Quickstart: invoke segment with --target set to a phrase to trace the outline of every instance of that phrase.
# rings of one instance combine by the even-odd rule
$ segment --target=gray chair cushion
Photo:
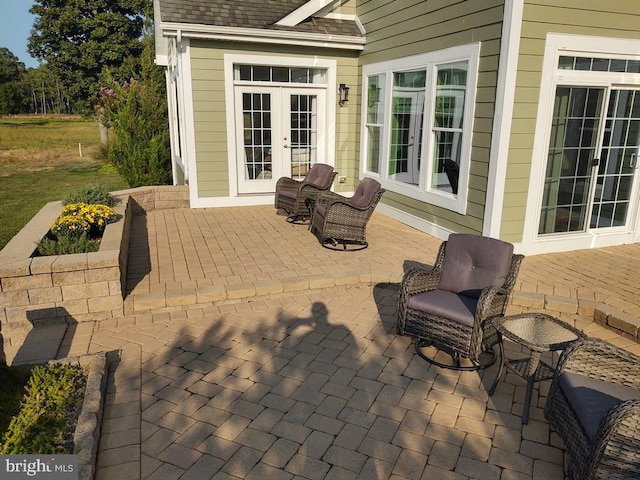
[[[461,294],[475,298],[479,297],[483,289],[489,286],[502,287],[507,277],[513,254],[513,245],[496,239],[470,234],[451,234],[446,244],[439,289]]]
[[[351,198],[351,202],[355,205],[359,207],[364,207],[370,204],[372,199],[381,187],[380,183],[373,179],[367,177],[362,180],[359,184],[354,194]]]
[[[640,399],[640,390],[625,386],[591,378],[570,372],[563,372],[559,378],[560,386],[568,401],[572,407],[590,439],[594,441],[596,437],[600,421],[612,407],[626,400]]]
[[[330,165],[317,163],[313,165],[308,173],[306,177],[306,182],[320,188],[325,188],[328,184],[331,179],[334,169]]]
[[[438,290],[434,290],[428,292],[420,293],[409,297],[408,304],[409,308],[430,314],[446,318],[456,322],[470,327],[474,325],[474,319],[477,303],[477,298],[460,295],[448,291]]]

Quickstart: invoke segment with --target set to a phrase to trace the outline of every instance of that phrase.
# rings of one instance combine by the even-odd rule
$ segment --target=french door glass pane
[[[292,178],[303,178],[306,174],[311,166],[317,162],[317,128],[318,104],[316,95],[304,95],[292,94],[290,97],[290,110],[291,140],[290,144],[292,176]]]
[[[245,158],[245,180],[253,180],[271,178],[271,107],[271,99],[270,94],[250,93],[244,93],[242,97],[243,101],[243,126]]]
[[[539,228],[539,234],[546,234],[579,231],[586,229],[586,215],[590,204],[591,166],[596,154],[601,108],[605,90],[601,88],[567,87],[557,87],[552,122]]]
[[[421,151],[426,75],[425,69],[416,71],[394,72],[393,78],[391,139],[388,174],[397,180],[416,185]]]
[[[411,97],[393,98],[393,117],[392,130],[391,157],[389,165],[389,175],[408,172],[408,153],[410,140],[412,115],[412,108],[413,106]]]
[[[625,226],[630,202],[631,188],[635,171],[635,163],[640,141],[640,92],[633,90],[612,90],[608,104],[603,145],[596,181],[595,195],[591,217],[590,228],[597,228]]]

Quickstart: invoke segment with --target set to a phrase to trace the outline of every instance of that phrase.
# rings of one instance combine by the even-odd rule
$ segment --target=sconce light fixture
[[[341,107],[346,105],[347,104],[349,100],[348,95],[349,97],[349,87],[346,86],[346,84],[342,83],[339,86],[339,104]]]

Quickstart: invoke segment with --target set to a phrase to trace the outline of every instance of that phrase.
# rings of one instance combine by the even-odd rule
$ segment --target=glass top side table
[[[528,423],[533,383],[551,379],[555,371],[554,367],[540,360],[541,353],[546,352],[561,351],[577,340],[586,336],[583,332],[564,322],[550,315],[533,312],[508,316],[496,316],[490,320],[497,331],[499,338],[499,371],[489,391],[490,396],[494,393],[498,381],[501,377],[505,366],[512,371],[527,381],[522,420],[523,425]],[[529,349],[530,357],[511,360],[506,359],[504,354],[503,337]]]

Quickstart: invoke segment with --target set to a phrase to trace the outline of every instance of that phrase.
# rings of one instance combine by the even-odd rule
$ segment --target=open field
[[[94,121],[81,119],[77,117],[20,117],[0,117],[0,249],[48,202],[61,199],[79,189],[98,182],[112,191],[127,188],[126,182],[111,168],[105,165],[104,155],[100,147],[98,126]]]

